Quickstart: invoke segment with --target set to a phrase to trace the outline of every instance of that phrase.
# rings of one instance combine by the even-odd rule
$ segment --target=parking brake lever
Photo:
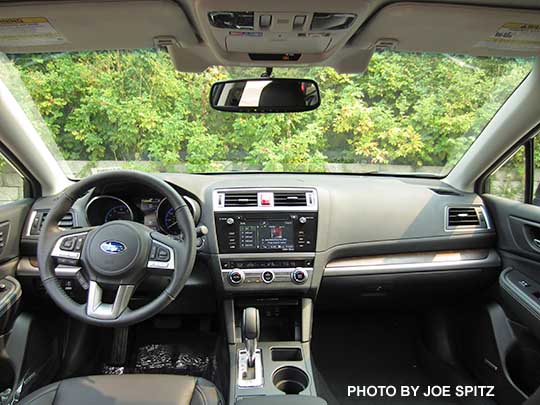
[[[248,352],[248,367],[255,367],[255,356],[257,348],[257,340],[259,339],[260,331],[260,320],[259,313],[258,309],[251,307],[244,309],[243,313],[242,324],[242,333],[246,348]]]

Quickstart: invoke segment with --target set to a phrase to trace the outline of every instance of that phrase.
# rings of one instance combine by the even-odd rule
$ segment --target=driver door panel
[[[7,275],[14,275],[20,253],[20,243],[24,225],[28,214],[33,203],[33,199],[27,198],[5,204],[0,206],[0,279]]]

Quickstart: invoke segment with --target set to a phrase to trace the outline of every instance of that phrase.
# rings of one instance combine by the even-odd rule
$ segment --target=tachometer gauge
[[[106,214],[104,219],[104,223],[105,223],[117,220],[129,220],[129,221],[133,220],[133,216],[131,211],[128,206],[124,205],[116,205],[108,210]]]
[[[134,215],[130,206],[125,201],[115,196],[105,195],[101,195],[93,198],[88,204],[86,208],[86,214],[89,225],[94,226],[98,226],[111,221],[120,220],[134,221]]]

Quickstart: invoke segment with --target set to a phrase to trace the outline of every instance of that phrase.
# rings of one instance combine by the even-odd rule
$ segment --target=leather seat
[[[51,384],[32,393],[20,401],[20,405],[74,405],[139,405],[148,404],[171,405],[225,405],[220,393],[214,385],[205,379],[186,376],[143,374],[134,375],[107,375],[83,377],[64,380]]]

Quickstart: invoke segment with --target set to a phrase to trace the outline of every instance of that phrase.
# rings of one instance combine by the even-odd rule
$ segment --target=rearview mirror
[[[298,112],[313,110],[320,106],[320,95],[316,81],[303,79],[290,79],[258,78],[256,79],[234,80],[217,82],[212,87],[210,95],[210,101],[213,108],[221,111],[236,112],[267,113]]]

